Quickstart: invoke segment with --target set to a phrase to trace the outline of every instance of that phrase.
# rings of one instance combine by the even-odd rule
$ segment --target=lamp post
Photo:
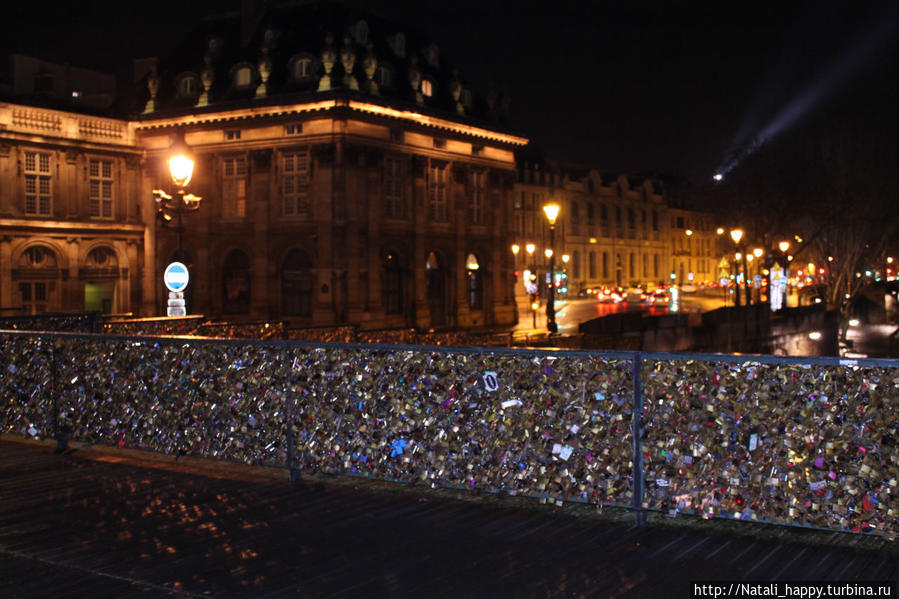
[[[567,268],[568,263],[570,259],[570,254],[564,254],[561,256],[563,264],[563,279],[565,290],[565,294],[567,298],[569,290],[569,278]]]
[[[179,151],[168,160],[169,173],[176,190],[177,198],[161,189],[152,190],[155,199],[157,214],[165,227],[170,228],[177,233],[178,243],[177,257],[179,261],[183,256],[183,235],[184,231],[182,215],[199,209],[203,197],[184,192],[192,177],[194,166],[194,162],[185,151]],[[177,217],[177,223],[174,227],[169,224],[173,220],[173,215]]]
[[[195,163],[188,153],[183,137],[173,145],[173,152],[167,163],[170,177],[176,189],[175,194],[170,194],[161,188],[152,190],[154,197],[158,217],[164,227],[174,230],[177,235],[177,251],[175,257],[175,262],[184,262],[183,241],[184,228],[183,223],[183,214],[198,210],[202,201],[202,197],[190,193],[186,193],[185,189],[192,177]],[[176,292],[170,286],[169,309],[169,315],[186,315],[186,304],[184,304],[182,291],[188,279],[187,264],[182,269],[185,278],[181,290]],[[174,226],[170,224],[174,217],[178,220]],[[173,304],[173,298],[178,301]]]
[[[529,271],[528,283],[530,286],[530,294],[532,317],[532,328],[536,328],[536,314],[538,306],[536,299],[536,279],[535,268],[533,260],[533,255],[536,249],[536,245],[533,243],[527,243],[525,248],[528,255]]]
[[[547,305],[547,328],[550,333],[555,333],[558,329],[555,317],[554,297],[555,295],[554,272],[554,258],[553,254],[554,242],[554,228],[560,209],[559,204],[549,204],[542,206],[550,226],[550,246],[548,251],[550,275],[549,290]]]
[[[753,251],[753,255],[756,260],[756,276],[753,280],[753,287],[755,284],[755,278],[761,279],[762,272],[763,268],[763,264],[761,259],[764,254],[764,250],[761,248],[755,248]],[[762,298],[761,285],[759,281],[758,294],[756,303],[762,303]]]
[[[735,306],[739,307],[741,304],[739,279],[740,281],[739,272],[739,267],[740,253],[738,251],[735,257],[734,267],[736,288],[735,293]],[[735,244],[737,251],[739,249],[739,244],[744,232],[740,229],[734,229],[730,231],[730,235]]]

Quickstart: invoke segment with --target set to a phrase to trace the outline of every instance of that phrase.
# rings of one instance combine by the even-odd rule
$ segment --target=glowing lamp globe
[[[548,204],[542,207],[548,220],[550,225],[554,225],[558,216],[561,207],[557,204]]]
[[[189,183],[192,176],[194,165],[194,161],[185,155],[180,154],[170,158],[168,163],[170,174],[175,185],[179,187],[184,187]]]

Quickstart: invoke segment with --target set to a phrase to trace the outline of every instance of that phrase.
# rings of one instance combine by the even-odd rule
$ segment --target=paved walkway
[[[896,580],[899,548],[876,539],[728,522],[705,522],[654,516],[646,526],[634,528],[630,514],[606,511],[601,517],[584,506],[555,507],[520,498],[477,497],[459,492],[338,478],[291,485],[281,473],[106,449],[76,449],[57,456],[51,446],[5,440],[0,440],[0,597],[449,597],[690,597],[691,581],[733,579],[766,580]]]

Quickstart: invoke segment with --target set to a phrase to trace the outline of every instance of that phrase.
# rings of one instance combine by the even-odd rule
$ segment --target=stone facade
[[[300,326],[358,323],[366,328],[405,327],[474,327],[510,324],[516,319],[511,284],[512,258],[505,249],[509,247],[514,165],[513,147],[525,140],[448,120],[432,119],[424,126],[415,115],[383,114],[383,105],[336,101],[308,105],[279,106],[269,114],[246,111],[228,113],[226,127],[220,126],[221,113],[182,119],[145,119],[136,125],[136,137],[149,156],[145,193],[166,184],[165,159],[175,136],[183,134],[197,161],[196,174],[188,190],[205,198],[198,212],[184,216],[183,246],[192,275],[189,311],[231,319],[285,318]],[[177,250],[177,236],[157,225],[158,248],[154,269],[160,273]]]
[[[132,125],[125,121],[0,102],[0,306],[4,314],[93,310],[115,313],[138,311],[142,297],[151,291],[151,281],[142,277],[143,265],[152,262],[152,240],[147,223],[154,217],[142,195],[141,180],[142,152],[136,147]]]
[[[549,267],[543,251],[549,246],[549,226],[542,210],[544,203],[557,202],[561,208],[555,229],[555,250],[557,271],[567,273],[569,294],[575,295],[588,289],[637,286],[648,288],[671,284],[671,273],[675,273],[674,283],[684,284],[690,281],[701,283],[713,280],[713,273],[712,244],[712,214],[669,207],[663,183],[651,178],[632,178],[621,175],[602,175],[594,170],[565,169],[519,159],[513,207],[513,238],[519,250],[515,260],[517,274],[516,293],[520,300],[525,293],[524,273],[534,265],[538,273],[545,273]],[[527,255],[525,248],[529,242],[536,246],[533,258]],[[691,237],[684,232],[692,226]],[[568,263],[560,260],[567,255]]]

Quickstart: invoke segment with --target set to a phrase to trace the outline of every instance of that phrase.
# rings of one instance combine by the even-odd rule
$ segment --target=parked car
[[[680,288],[683,293],[694,293],[698,290],[697,289],[696,285],[690,283],[682,285],[681,284]]]

